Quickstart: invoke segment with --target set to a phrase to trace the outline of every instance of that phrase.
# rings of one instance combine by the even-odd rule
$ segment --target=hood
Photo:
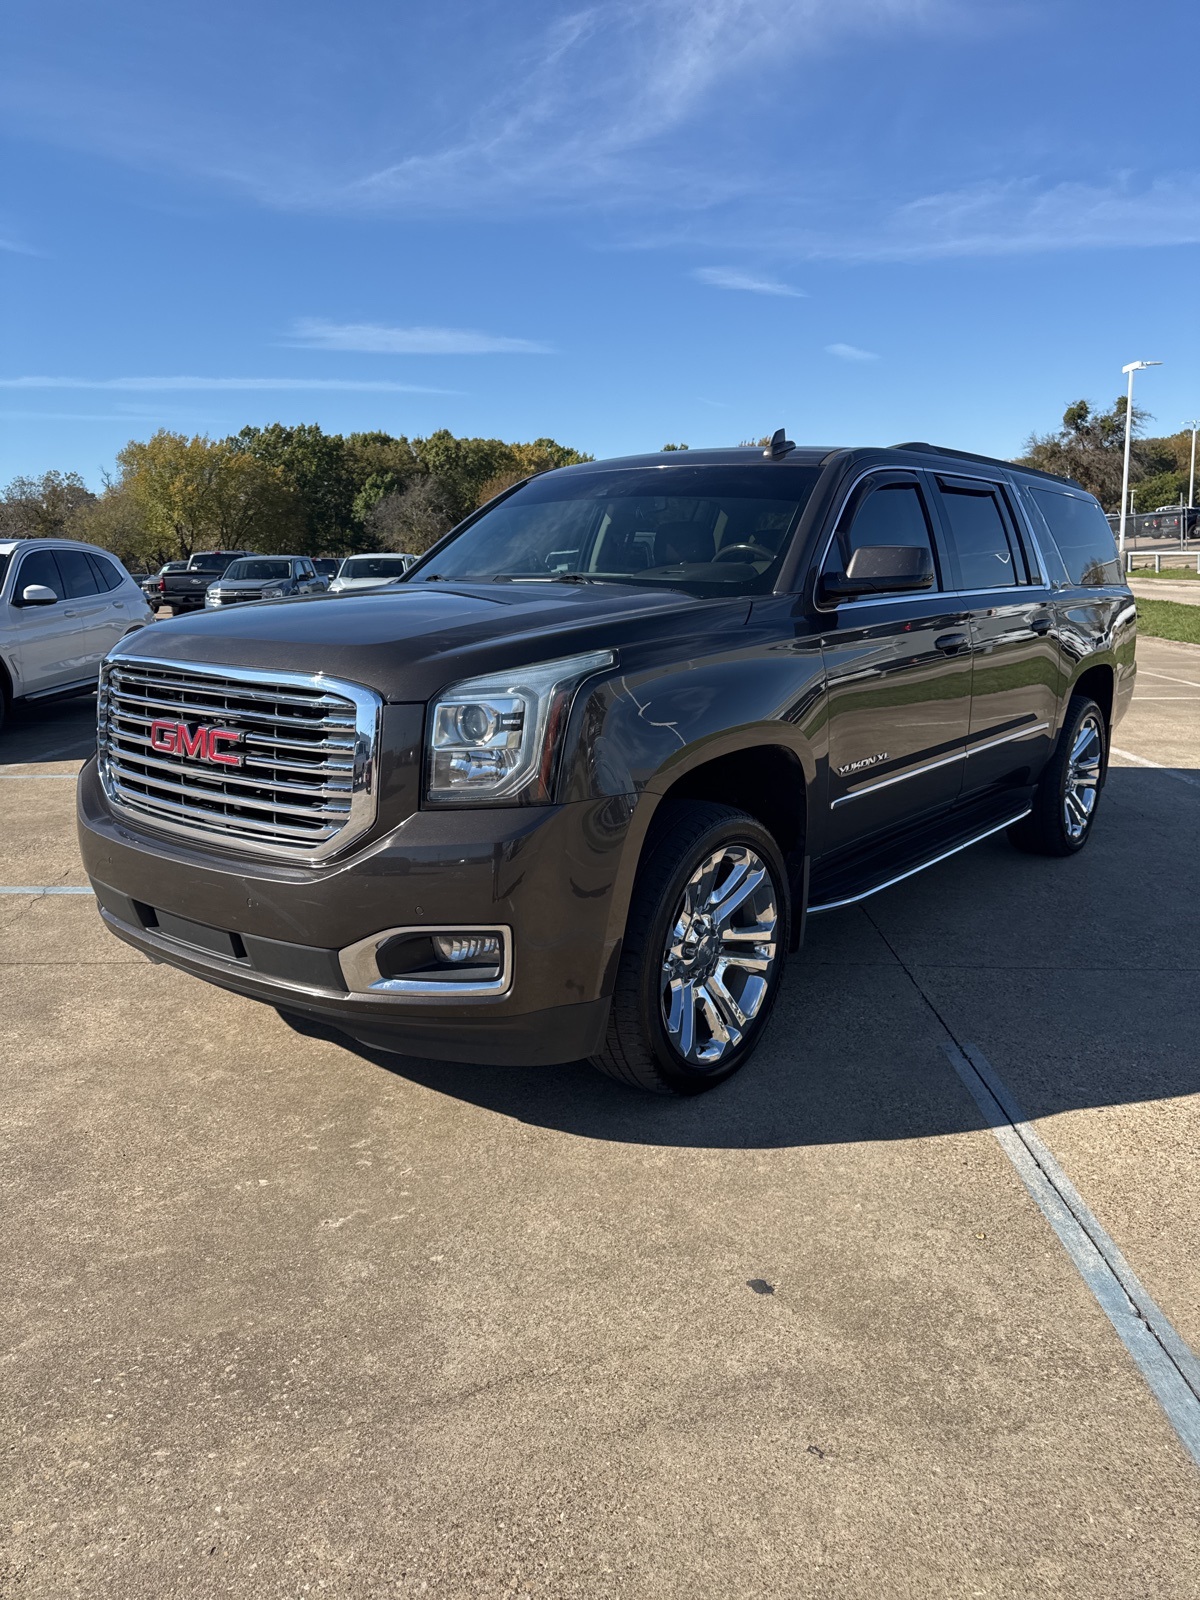
[[[209,586],[213,588],[240,591],[257,591],[264,588],[282,586],[293,581],[290,577],[263,579],[218,577]]]
[[[329,593],[343,593],[371,588],[376,588],[397,581],[393,579],[335,579],[329,584]]]
[[[677,592],[618,585],[508,584],[448,585],[423,583],[347,594],[275,601],[178,617],[145,629],[118,647],[118,654],[228,667],[318,672],[371,687],[393,702],[423,701],[458,679],[596,649],[661,638],[665,632],[709,634],[722,620],[740,627],[750,609],[747,599],[699,600]]]

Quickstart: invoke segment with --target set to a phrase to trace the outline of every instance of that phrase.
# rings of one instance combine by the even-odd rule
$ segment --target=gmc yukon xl
[[[872,449],[796,448],[779,433],[768,447],[598,461],[540,474],[506,491],[453,530],[397,584],[362,594],[251,605],[155,625],[114,648],[101,677],[98,753],[80,775],[79,820],[83,853],[105,923],[132,946],[212,982],[396,1053],[482,1063],[557,1063],[586,1058],[631,1086],[688,1095],[725,1081],[756,1048],[806,917],[855,902],[1004,829],[1017,848],[1059,857],[1082,850],[1097,822],[1112,729],[1134,690],[1136,614],[1101,506],[1074,482],[924,443]]]

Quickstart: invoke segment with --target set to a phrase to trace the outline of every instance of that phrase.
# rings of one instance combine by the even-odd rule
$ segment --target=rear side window
[[[55,554],[66,588],[66,599],[84,598],[101,592],[101,585],[86,552],[75,550],[59,549]]]
[[[823,575],[845,571],[855,551],[861,548],[881,546],[898,546],[922,548],[929,551],[934,571],[938,569],[924,497],[916,481],[874,482],[869,478],[852,499],[840,518],[836,536],[825,561]]]
[[[42,585],[49,588],[61,599],[65,598],[65,586],[52,551],[43,550],[30,553],[23,558],[18,572],[14,594],[18,599],[25,588],[31,585]]]
[[[123,574],[119,573],[113,563],[104,558],[89,552],[85,554],[96,576],[101,591],[112,591],[119,587],[123,580]]]
[[[1098,503],[1090,499],[1041,487],[1029,489],[1029,493],[1042,514],[1061,556],[1071,583],[1083,587],[1100,587],[1121,583],[1119,559],[1112,531]]]
[[[968,590],[1001,588],[1029,582],[1024,559],[1008,513],[997,488],[981,482],[938,478],[953,543],[958,557],[961,588]]]

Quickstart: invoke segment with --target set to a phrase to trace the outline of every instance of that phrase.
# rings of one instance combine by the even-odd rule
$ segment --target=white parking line
[[[1134,1274],[1115,1243],[1098,1222],[981,1052],[974,1046],[943,1045],[952,1064],[976,1102],[990,1128],[1142,1374],[1188,1453],[1200,1466],[1200,1363]]]
[[[1130,761],[1141,766],[1161,771],[1166,775],[1193,788],[1200,788],[1200,780],[1133,753],[1114,747],[1110,747],[1110,753],[1124,760]]]
[[[1139,669],[1139,676],[1149,676],[1180,684],[1184,684],[1194,688],[1200,688],[1200,682],[1193,680],[1187,680],[1151,669],[1143,667]]]
[[[0,895],[19,896],[74,895],[92,895],[93,891],[90,886],[0,886]]]

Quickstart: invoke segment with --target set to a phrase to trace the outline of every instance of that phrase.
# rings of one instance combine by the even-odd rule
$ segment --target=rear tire
[[[692,1095],[709,1090],[738,1072],[755,1049],[777,997],[789,945],[791,906],[788,874],[775,839],[755,818],[734,808],[705,801],[667,801],[655,818],[654,832],[635,884],[604,1046],[592,1065],[627,1085],[663,1094]]]
[[[1091,835],[1100,800],[1108,759],[1108,731],[1104,714],[1098,704],[1087,695],[1072,696],[1059,740],[1035,791],[1030,815],[1009,829],[1009,837],[1016,846],[1028,852],[1054,857],[1068,857],[1083,849]]]

